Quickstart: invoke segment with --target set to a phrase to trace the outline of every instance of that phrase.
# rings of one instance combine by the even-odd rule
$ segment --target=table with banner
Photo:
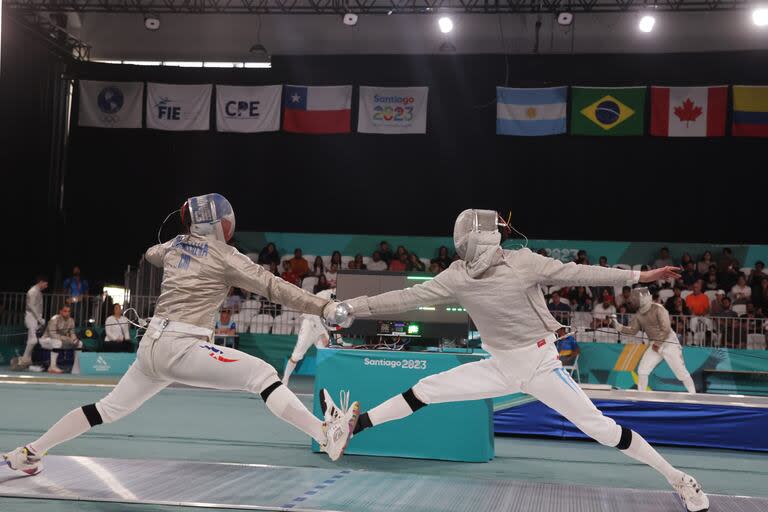
[[[390,422],[368,430],[352,439],[346,451],[347,454],[389,456],[472,462],[486,462],[494,458],[493,404],[491,400],[477,400],[455,403],[433,404],[402,420]],[[363,412],[406,390],[422,378],[482,359],[487,354],[422,352],[348,349],[319,349],[316,357],[315,397],[321,388],[326,388],[337,403],[340,390],[349,390],[352,401],[359,401]],[[319,401],[314,400],[315,414],[321,416]],[[317,444],[313,442],[313,450],[319,451]]]

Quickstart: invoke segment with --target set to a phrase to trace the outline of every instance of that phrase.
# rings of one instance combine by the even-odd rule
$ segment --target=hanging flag
[[[360,86],[358,121],[358,132],[367,133],[392,134],[426,134],[427,107],[428,87],[389,88]]]
[[[733,118],[732,135],[737,136],[764,137],[768,137],[768,86],[733,86]]]
[[[352,86],[300,86],[286,85],[284,99],[284,116],[283,129],[288,132],[318,134],[349,133],[351,129],[351,106]]]
[[[644,131],[644,118],[646,91],[646,87],[623,87],[611,88],[589,87],[571,87],[571,135],[600,135],[615,136],[642,135]]]
[[[549,88],[513,88],[497,87],[497,110],[496,133],[500,135],[533,136],[555,135],[565,133],[566,129],[566,114],[567,86]]]
[[[276,131],[280,130],[280,111],[282,92],[282,85],[248,87],[242,86],[226,86],[216,85],[216,108],[217,130],[221,132],[237,132],[246,133]]]
[[[212,85],[187,85],[147,83],[146,122],[147,128],[174,131],[209,130],[210,126],[210,117]]]
[[[113,128],[142,128],[142,106],[143,82],[108,82],[79,80],[79,126],[88,127]]]
[[[657,136],[680,137],[716,137],[725,135],[725,128],[727,101],[727,86],[701,87],[665,87],[651,86],[651,134]]]

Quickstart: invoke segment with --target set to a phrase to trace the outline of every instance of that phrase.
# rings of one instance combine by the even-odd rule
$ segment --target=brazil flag
[[[645,109],[646,87],[603,88],[583,87],[571,87],[571,135],[610,135],[617,136],[640,135],[644,134],[644,115]]]

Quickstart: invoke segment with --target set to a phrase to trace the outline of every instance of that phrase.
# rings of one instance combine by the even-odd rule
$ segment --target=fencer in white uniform
[[[696,393],[694,383],[685,365],[682,349],[678,337],[671,327],[670,316],[666,309],[660,304],[653,303],[652,297],[648,288],[634,288],[630,300],[637,304],[639,309],[633,316],[629,326],[620,324],[614,314],[612,318],[612,325],[620,334],[634,335],[642,329],[650,339],[650,346],[644,354],[638,365],[637,371],[638,377],[638,390],[645,391],[648,387],[649,375],[662,360],[666,360],[674,375],[682,382],[688,393]]]
[[[18,370],[29,367],[32,363],[31,356],[35,345],[38,343],[37,332],[45,323],[43,309],[43,298],[42,293],[48,286],[47,278],[41,276],[36,279],[36,284],[31,287],[26,294],[25,315],[24,320],[28,333],[24,354],[19,358],[11,361],[11,369]]]
[[[34,474],[42,469],[41,457],[54,446],[80,435],[96,425],[113,422],[134,411],[147,400],[174,382],[200,387],[246,391],[259,394],[274,414],[314,438],[334,461],[342,455],[356,421],[359,407],[356,403],[340,409],[332,403],[324,422],[316,418],[280,380],[275,369],[264,361],[243,352],[214,345],[212,329],[216,313],[231,286],[264,295],[269,301],[300,311],[322,316],[331,324],[345,325],[344,308],[332,301],[315,296],[275,276],[226,243],[234,235],[235,217],[230,203],[218,193],[189,198],[181,209],[182,222],[190,232],[153,247],[144,254],[148,262],[164,269],[161,291],[154,315],[140,344],[136,360],[111,393],[98,402],[72,410],[39,439],[4,455],[11,468]]]
[[[324,348],[328,346],[330,341],[329,332],[329,328],[326,324],[319,316],[307,313],[301,316],[301,321],[296,344],[293,351],[286,364],[283,375],[282,381],[286,386],[289,385],[290,377],[298,364],[304,357],[309,348],[313,345],[319,348]],[[322,290],[315,295],[327,300],[335,299],[336,288],[330,288],[332,289]]]
[[[454,242],[460,259],[432,280],[407,289],[388,292],[374,297],[360,297],[346,301],[355,317],[397,313],[415,309],[422,306],[458,303],[465,308],[479,329],[484,349],[490,354],[489,358],[424,378],[411,388],[361,415],[355,430],[356,434],[386,422],[403,418],[430,404],[497,397],[521,391],[529,394],[560,413],[588,435],[604,445],[617,448],[630,457],[653,467],[663,475],[684,500],[689,511],[705,511],[708,507],[708,499],[694,478],[674,468],[636,432],[620,426],[612,419],[603,415],[562,367],[555,344],[555,332],[562,327],[549,312],[539,285],[586,286],[607,285],[620,286],[675,277],[676,269],[670,267],[644,272],[563,263],[525,249],[511,251],[500,248],[501,235],[498,228],[510,229],[494,210],[464,210],[455,221]]]

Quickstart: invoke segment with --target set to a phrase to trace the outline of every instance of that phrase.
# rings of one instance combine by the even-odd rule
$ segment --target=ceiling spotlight
[[[558,14],[557,19],[557,23],[562,26],[568,26],[572,24],[573,20],[573,14],[569,12],[562,12]]]
[[[654,16],[649,15],[645,15],[640,19],[638,26],[639,30],[645,33],[649,33],[653,30],[656,21]]]
[[[387,16],[391,16],[392,15],[394,11],[391,9],[387,12]]]
[[[152,31],[157,30],[160,28],[160,22],[159,18],[153,17],[145,17],[144,22],[145,28]]]
[[[453,29],[453,23],[450,17],[441,17],[438,21],[439,28],[442,33],[450,33]]]
[[[768,8],[762,7],[753,10],[752,17],[754,24],[760,27],[768,26]]]
[[[348,26],[353,26],[357,24],[358,20],[358,15],[354,13],[350,12],[349,12],[344,15],[343,19],[343,23]]]

